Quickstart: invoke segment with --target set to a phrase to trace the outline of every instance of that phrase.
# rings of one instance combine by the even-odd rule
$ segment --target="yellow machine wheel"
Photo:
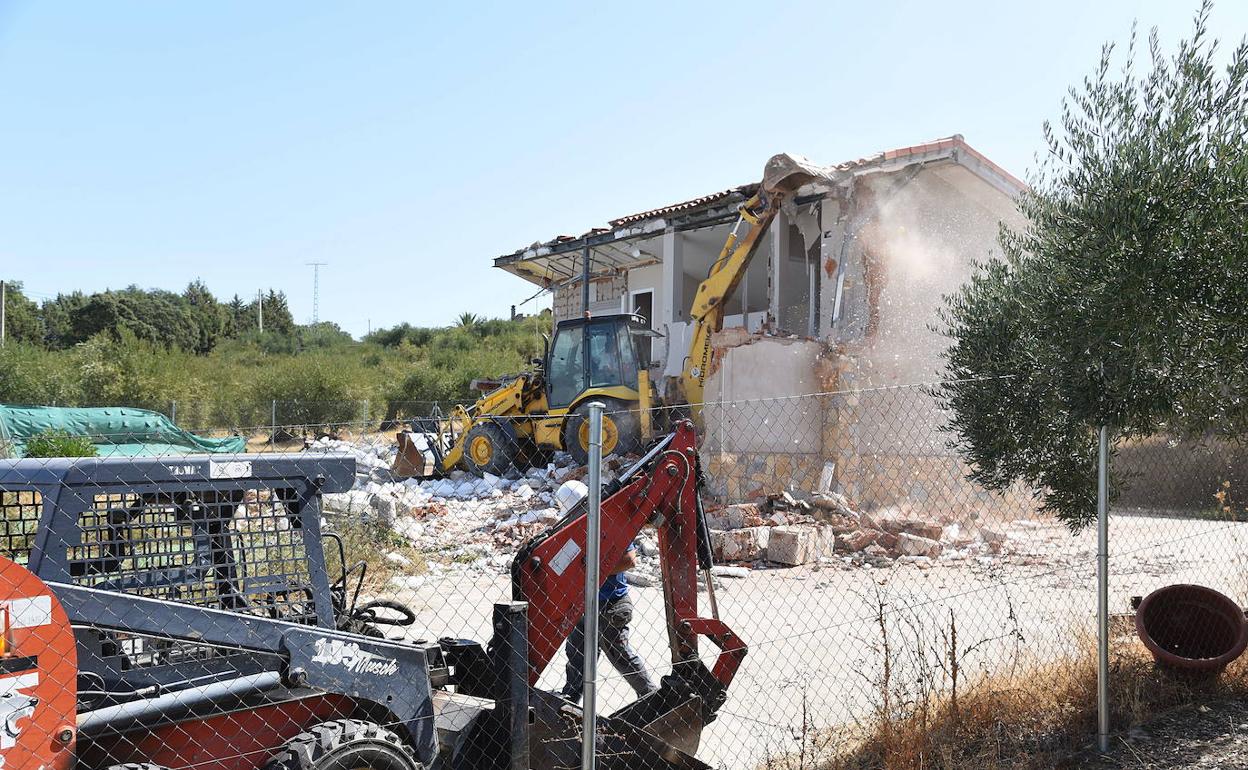
[[[513,464],[518,450],[517,442],[503,426],[491,421],[479,421],[470,428],[465,439],[462,463],[467,471],[479,476],[488,473],[501,476]]]
[[[617,399],[603,398],[597,399],[606,406],[603,418],[603,455],[636,453],[641,447],[640,421],[633,405]],[[565,447],[577,463],[582,465],[588,462],[589,442],[589,416],[588,401],[576,406],[565,422],[563,434]]]

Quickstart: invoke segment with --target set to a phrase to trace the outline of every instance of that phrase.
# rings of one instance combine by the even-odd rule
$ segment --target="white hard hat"
[[[570,480],[563,483],[554,494],[560,509],[561,514],[565,514],[575,506],[588,495],[588,486],[579,480]]]

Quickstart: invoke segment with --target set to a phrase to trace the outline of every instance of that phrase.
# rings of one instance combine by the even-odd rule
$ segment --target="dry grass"
[[[1079,653],[1054,662],[1024,661],[1025,649],[1020,645],[1018,658],[991,672],[967,678],[958,669],[967,649],[956,640],[956,620],[951,617],[937,635],[945,645],[932,647],[904,643],[880,614],[881,674],[873,681],[875,710],[863,723],[841,728],[819,730],[808,723],[795,735],[799,748],[768,760],[761,770],[993,770],[997,768],[1054,768],[1078,766],[1077,754],[1093,745],[1096,731],[1096,666],[1094,638],[1086,631],[1075,631]],[[1241,659],[1217,679],[1199,681],[1158,670],[1144,647],[1132,637],[1122,636],[1111,648],[1111,725],[1119,733],[1170,709],[1219,697],[1248,694],[1248,663]],[[896,681],[905,671],[906,684]],[[918,635],[905,637],[912,644]]]
[[[361,561],[367,564],[363,589],[365,593],[386,595],[393,592],[393,588],[387,589],[387,584],[393,576],[416,575],[426,573],[428,566],[425,556],[403,538],[378,523],[362,521],[355,517],[335,516],[330,519],[330,532],[341,538],[348,570]],[[337,549],[328,537],[326,543],[326,556],[329,561],[332,577],[337,566]],[[387,557],[394,553],[408,561],[405,565]]]

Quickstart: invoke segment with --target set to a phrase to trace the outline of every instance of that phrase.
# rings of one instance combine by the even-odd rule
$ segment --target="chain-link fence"
[[[267,420],[246,431],[248,453],[0,460],[3,611],[0,767],[75,767],[96,770],[142,761],[166,768],[579,767],[579,670],[584,569],[584,412],[503,422],[430,404],[384,426],[379,416],[304,424]],[[823,768],[896,764],[878,751],[882,729],[898,735],[912,717],[968,716],[976,693],[1049,703],[1053,666],[1074,669],[1094,650],[1096,539],[1039,513],[1030,489],[991,494],[973,484],[942,427],[946,419],[926,387],[902,387],[707,404],[698,409],[609,412],[605,428],[602,563],[611,577],[600,594],[599,767]],[[1113,463],[1124,479],[1110,525],[1115,675],[1148,651],[1135,639],[1133,600],[1175,583],[1199,584],[1231,597],[1230,610],[1205,595],[1143,601],[1156,649],[1202,661],[1243,638],[1248,454],[1233,442],[1154,439],[1118,443]]]

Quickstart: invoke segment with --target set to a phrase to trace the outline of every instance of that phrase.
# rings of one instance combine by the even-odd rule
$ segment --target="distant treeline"
[[[137,338],[166,348],[202,354],[210,352],[221,342],[257,332],[262,314],[265,332],[281,337],[292,337],[297,329],[284,294],[270,290],[266,296],[246,302],[236,295],[228,302],[220,302],[201,281],[194,281],[181,293],[155,289],[142,289],[137,286],[88,294],[77,292],[62,294],[38,304],[23,294],[21,282],[6,282],[6,338],[62,351],[104,333],[118,340],[124,331]],[[349,336],[330,323],[327,329],[349,340]]]
[[[291,425],[381,420],[426,413],[433,401],[447,404],[472,398],[471,380],[517,372],[542,350],[541,334],[550,330],[550,315],[515,320],[483,319],[466,313],[448,327],[415,327],[408,324],[376,330],[359,342],[333,324],[296,325],[283,294],[271,291],[263,297],[264,333],[258,331],[257,300],[220,302],[197,280],[181,293],[134,288],[90,294],[63,294],[39,304],[23,295],[19,282],[6,283],[6,345],[0,349],[0,403],[133,406],[169,413],[176,401],[179,423],[190,428],[236,428],[268,425],[277,401],[280,423]]]

